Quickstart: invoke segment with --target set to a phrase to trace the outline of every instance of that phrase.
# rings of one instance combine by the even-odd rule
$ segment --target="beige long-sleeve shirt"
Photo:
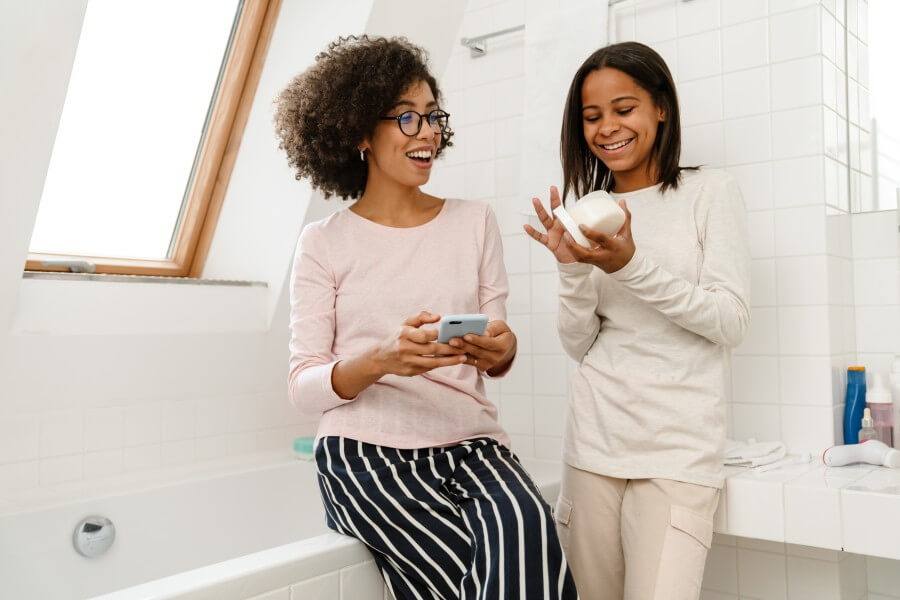
[[[637,250],[628,265],[611,274],[586,264],[559,265],[560,277],[558,327],[565,351],[580,364],[572,380],[563,458],[574,467],[616,478],[662,478],[721,488],[725,431],[724,384],[731,348],[741,341],[749,321],[750,262],[743,202],[735,180],[722,170],[683,171],[679,187],[660,194],[660,185],[612,196],[625,200],[632,214],[632,229]]]

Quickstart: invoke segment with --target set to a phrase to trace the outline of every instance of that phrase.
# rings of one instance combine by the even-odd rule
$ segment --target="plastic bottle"
[[[900,355],[895,355],[890,376],[889,377],[891,393],[893,398],[893,439],[895,448],[900,448]]]
[[[861,427],[858,434],[859,443],[871,440],[877,440],[877,433],[874,426],[874,419],[873,419],[869,408],[864,408],[864,415],[861,421]]]
[[[843,427],[844,444],[855,444],[859,442],[858,436],[865,407],[865,396],[866,390],[865,367],[859,366],[850,366],[847,373],[847,386]]]
[[[873,374],[872,386],[866,390],[866,404],[871,413],[877,435],[876,439],[880,440],[890,447],[894,447],[893,438],[893,409],[890,391],[885,384],[883,378],[880,374]]]
[[[295,457],[304,460],[313,460],[314,456],[314,437],[309,436],[295,438],[293,441],[293,453]]]

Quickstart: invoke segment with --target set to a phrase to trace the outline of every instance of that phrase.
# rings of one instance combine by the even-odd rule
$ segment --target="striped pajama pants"
[[[512,451],[490,438],[471,439],[447,448],[395,449],[335,436],[322,437],[315,452],[320,487],[329,526],[337,532],[357,538],[370,549],[386,583],[396,600],[469,599],[576,599],[575,585],[563,555],[549,508]]]

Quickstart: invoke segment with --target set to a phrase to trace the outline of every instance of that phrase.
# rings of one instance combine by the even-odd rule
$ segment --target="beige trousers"
[[[713,536],[713,519],[719,497],[719,489],[663,479],[645,479],[631,480],[611,478],[564,465],[561,489],[555,512],[559,537],[571,569],[581,600],[698,600],[706,557]]]

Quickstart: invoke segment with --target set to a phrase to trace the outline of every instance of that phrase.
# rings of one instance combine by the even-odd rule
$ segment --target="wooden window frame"
[[[62,254],[29,253],[24,270],[33,271],[70,271],[68,266],[44,266],[44,261],[88,262],[93,264],[95,273],[142,275],[199,278],[202,273],[258,84],[265,58],[277,18],[281,0],[245,0],[235,32],[219,88],[187,194],[180,225],[174,239],[174,251],[171,259],[151,260],[102,257]]]

